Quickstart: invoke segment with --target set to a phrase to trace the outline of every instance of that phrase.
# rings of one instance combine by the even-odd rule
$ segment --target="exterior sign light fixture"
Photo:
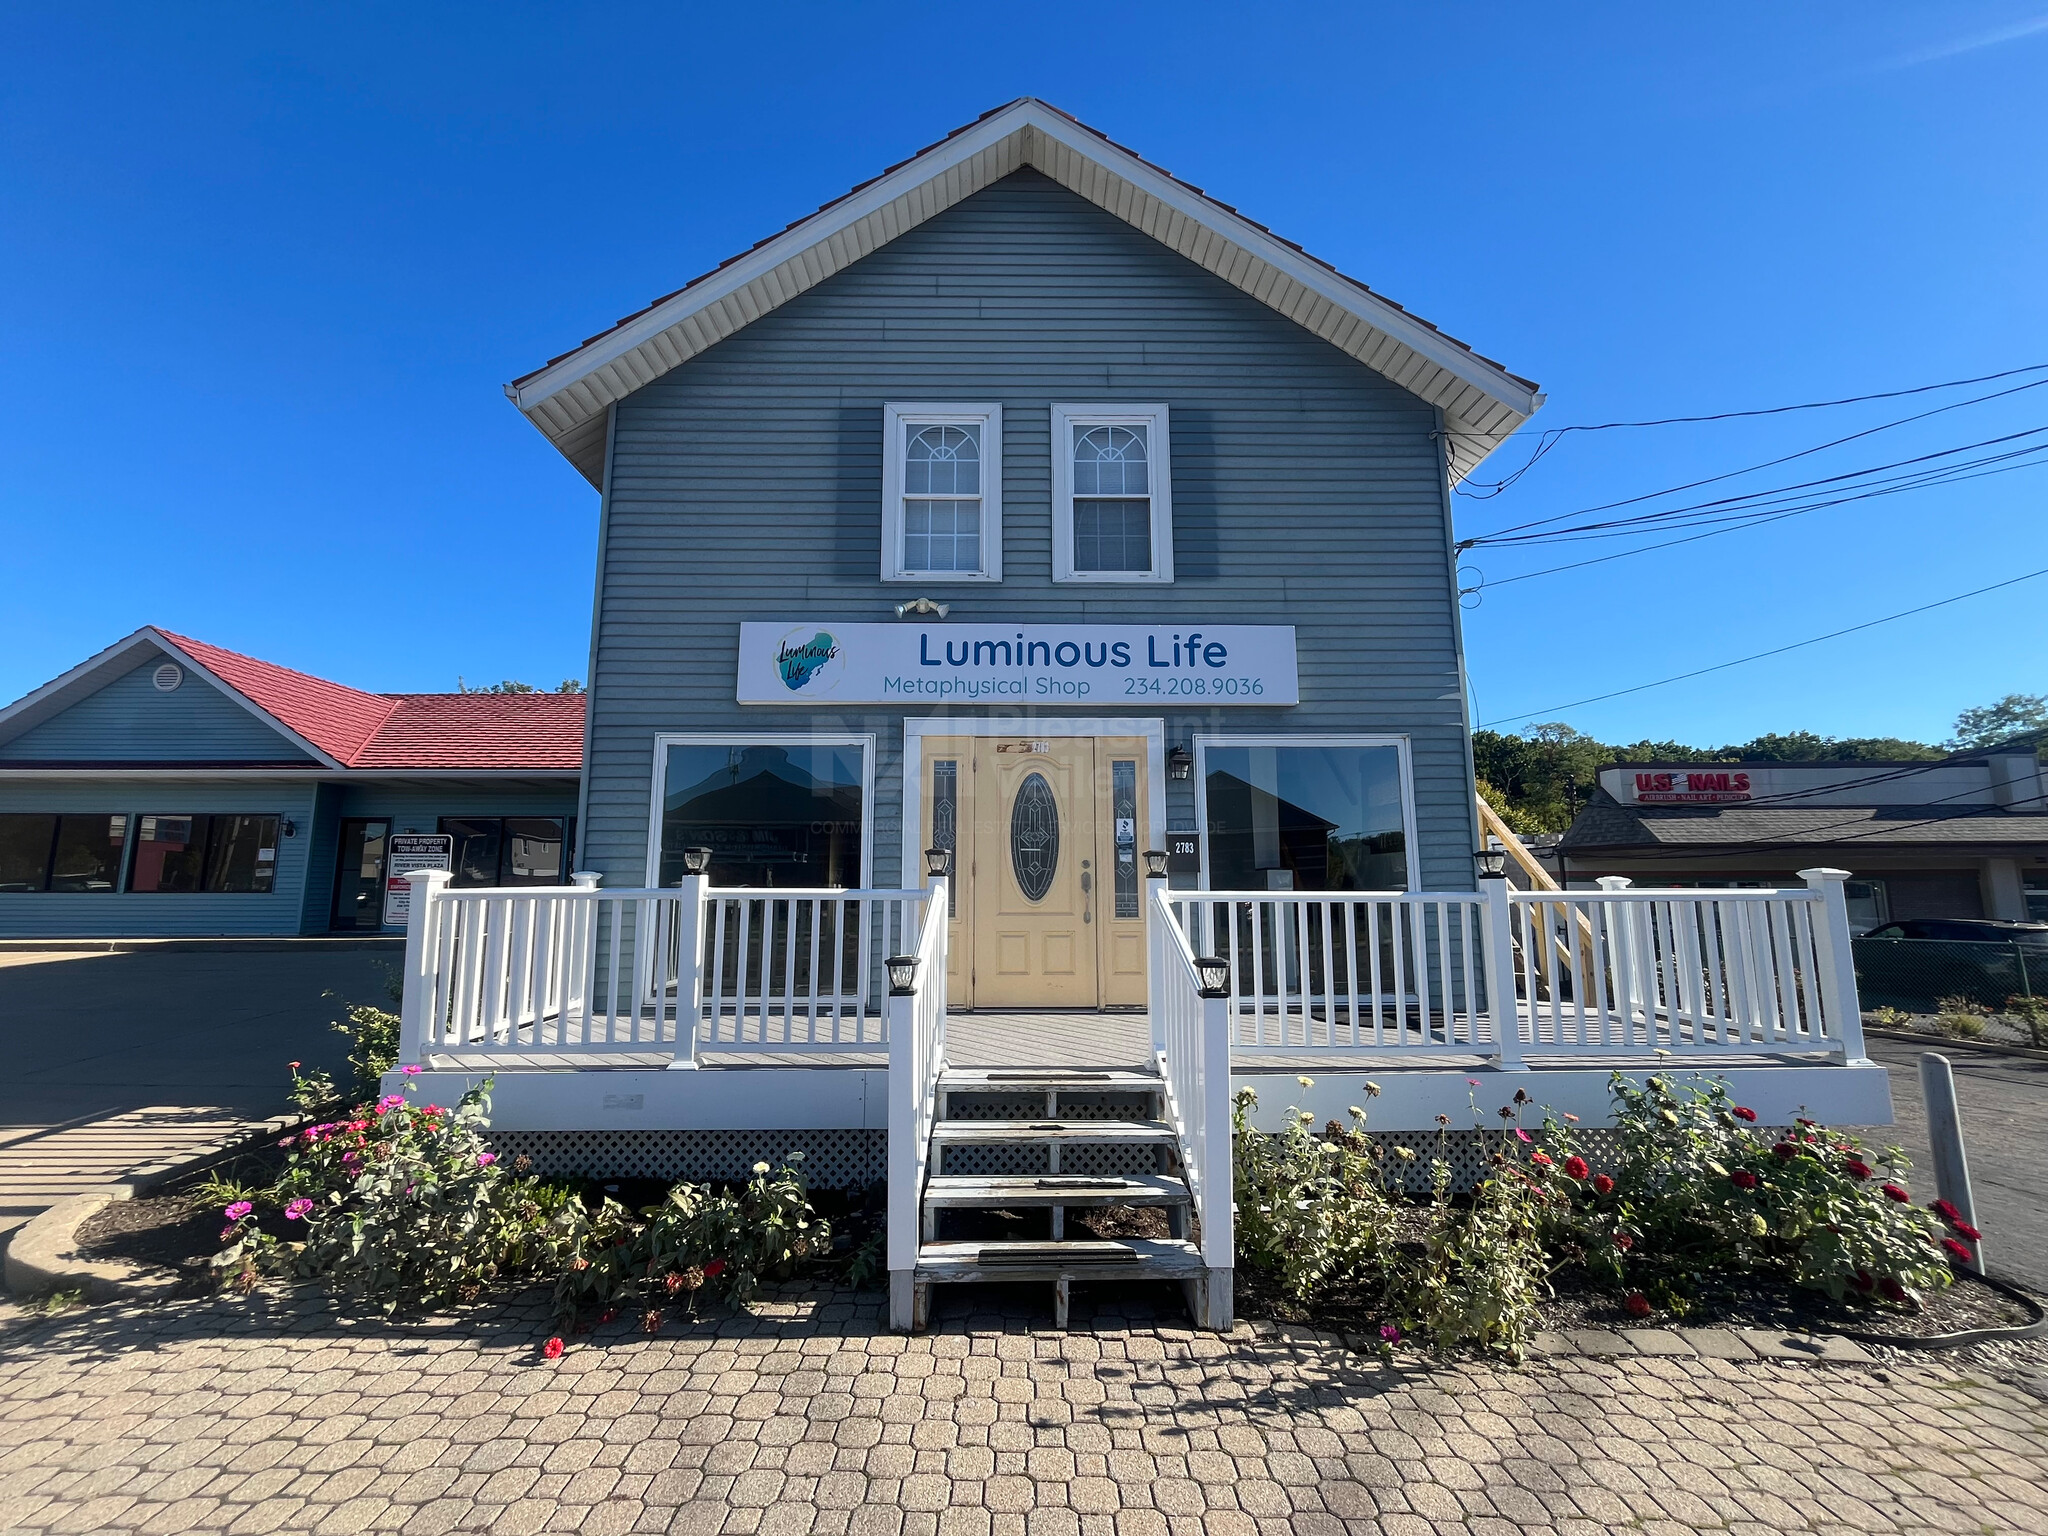
[[[1483,879],[1505,878],[1506,851],[1502,848],[1487,847],[1477,850],[1473,855],[1479,877]]]
[[[885,961],[892,996],[909,996],[914,994],[916,975],[919,965],[919,957],[908,955],[893,955]]]
[[[1185,781],[1191,778],[1193,766],[1193,757],[1185,745],[1177,744],[1169,752],[1166,760],[1168,776],[1173,781]]]
[[[683,849],[683,859],[686,875],[699,876],[706,874],[713,849],[703,846],[694,846]]]
[[[1159,879],[1167,877],[1169,854],[1164,850],[1147,850],[1144,854],[1147,878]]]
[[[927,877],[940,878],[951,876],[953,860],[953,850],[944,848],[934,847],[925,850],[923,856]]]

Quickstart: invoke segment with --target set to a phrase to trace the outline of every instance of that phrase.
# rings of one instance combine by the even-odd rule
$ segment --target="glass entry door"
[[[377,931],[381,929],[387,841],[390,828],[389,820],[345,819],[341,822],[336,889],[331,924],[334,931]]]

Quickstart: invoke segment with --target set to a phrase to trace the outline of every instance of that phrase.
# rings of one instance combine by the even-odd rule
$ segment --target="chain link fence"
[[[2048,946],[2027,943],[1878,938],[1857,938],[1852,943],[1861,1006],[1866,1012],[1892,1010],[1915,1017],[1896,1021],[1898,1026],[1928,1033],[2025,1045],[2048,1046]]]

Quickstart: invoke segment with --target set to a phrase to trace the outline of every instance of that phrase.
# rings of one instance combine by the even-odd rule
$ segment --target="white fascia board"
[[[191,670],[259,721],[283,736],[322,765],[334,769],[347,767],[340,760],[290,727],[180,648],[166,636],[149,626],[142,633],[147,635],[172,658]]]
[[[0,710],[0,742],[9,741],[93,691],[98,675],[111,670],[137,652],[151,649],[163,651],[154,629],[144,627]]]
[[[506,385],[506,395],[555,442],[608,403],[590,380],[593,375],[813,249],[826,245],[861,222],[1016,135],[1023,135],[1018,164],[1031,164],[1084,197],[1032,141],[1038,134],[1288,279],[1382,337],[1378,350],[1396,354],[1377,364],[1352,347],[1344,350],[1436,404],[1449,404],[1444,387],[1416,388],[1415,375],[1432,368],[1477,391],[1497,407],[1483,414],[1452,405],[1470,433],[1499,441],[1542,405],[1543,394],[1356,283],[1037,102],[1026,99],[966,129],[657,306],[518,384]],[[1135,226],[1123,199],[1089,199]],[[833,253],[813,282],[848,265],[843,253]],[[1511,416],[1496,429],[1473,418]],[[914,224],[943,210],[934,205],[912,219]],[[668,365],[635,370],[656,378]],[[1241,290],[1267,301],[1243,281],[1233,281]],[[904,231],[895,229],[876,241],[877,247]],[[769,295],[768,309],[783,301]]]
[[[708,308],[789,261],[796,254],[826,242],[918,187],[935,179],[1022,129],[1029,116],[1028,105],[1020,103],[940,144],[824,210],[612,332],[597,339],[520,384],[505,386],[508,397],[525,413],[680,322],[690,314]]]
[[[1133,156],[1056,117],[1038,113],[1030,126],[1080,156],[1103,166],[1200,227],[1218,233],[1347,313],[1353,314],[1409,350],[1527,418],[1542,404],[1542,394],[1380,297]]]

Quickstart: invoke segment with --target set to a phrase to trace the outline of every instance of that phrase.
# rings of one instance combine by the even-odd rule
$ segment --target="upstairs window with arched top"
[[[884,580],[975,581],[1000,579],[1000,406],[918,406],[886,405],[882,576]]]
[[[1167,407],[1052,406],[1054,462],[1055,579],[1063,581],[1148,582],[1172,580],[1170,477],[1167,461]]]

